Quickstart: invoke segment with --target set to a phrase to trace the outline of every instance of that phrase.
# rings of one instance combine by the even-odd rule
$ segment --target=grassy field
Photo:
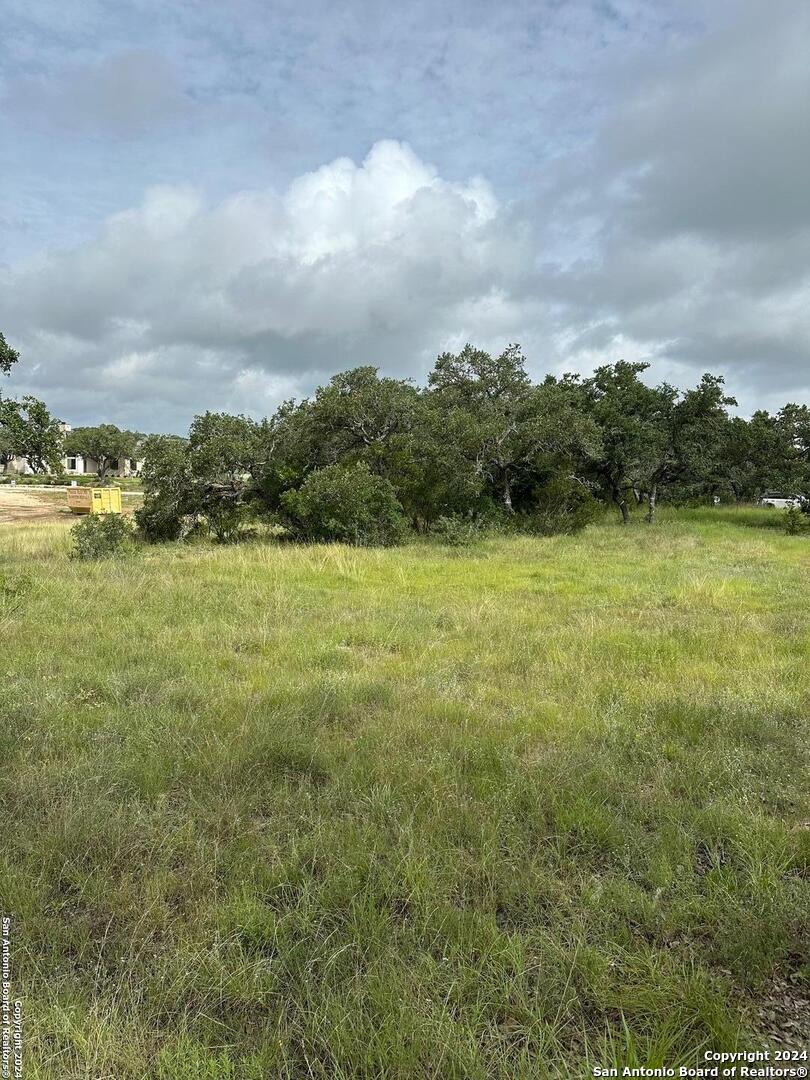
[[[784,536],[770,511],[664,512],[657,526],[604,524],[573,538],[489,540],[462,554],[426,544],[385,551],[267,545],[158,547],[117,563],[70,562],[66,526],[0,526],[1,801],[0,907],[12,916],[12,995],[23,998],[26,1078],[203,1080],[276,1078],[517,1078],[589,1075],[593,1065],[695,1063],[706,1050],[757,1049],[773,1038],[795,1048],[807,1044],[810,812],[807,803],[810,694],[810,538]]]

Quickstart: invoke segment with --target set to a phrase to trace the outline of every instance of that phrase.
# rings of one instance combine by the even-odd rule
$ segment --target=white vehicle
[[[787,495],[780,493],[765,493],[760,500],[760,506],[765,507],[779,509],[785,509],[792,506],[800,506],[802,500],[799,496],[793,495]]]

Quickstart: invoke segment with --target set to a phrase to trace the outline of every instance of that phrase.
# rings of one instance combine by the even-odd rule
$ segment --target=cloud
[[[127,49],[89,64],[68,66],[60,71],[36,75],[21,75],[7,84],[1,103],[7,111],[29,125],[52,132],[120,137],[142,136],[176,122],[188,113],[189,107],[174,69],[165,57],[144,49]]]
[[[281,194],[270,190],[240,192],[211,207],[193,188],[160,187],[149,191],[141,205],[110,217],[96,239],[71,250],[48,255],[3,275],[0,316],[37,367],[37,376],[61,394],[93,386],[94,406],[120,415],[124,395],[131,410],[152,413],[152,399],[179,406],[194,384],[196,400],[215,407],[271,408],[271,395],[311,389],[313,381],[349,364],[373,362],[398,373],[421,374],[427,360],[450,335],[483,330],[497,339],[510,334],[515,320],[514,297],[523,290],[533,251],[525,228],[509,226],[508,213],[482,179],[448,183],[402,143],[377,142],[360,166],[344,157],[296,179]]]
[[[3,175],[13,194],[2,212],[25,254],[0,271],[0,326],[23,352],[24,364],[13,382],[47,398],[69,420],[113,419],[140,427],[183,429],[194,412],[209,407],[267,412],[283,397],[308,392],[337,369],[376,362],[389,374],[423,377],[438,351],[471,340],[491,349],[522,341],[535,372],[589,369],[621,357],[654,361],[652,376],[688,383],[707,370],[722,372],[745,410],[810,398],[810,147],[808,137],[810,7],[802,0],[725,0],[648,5],[628,0],[571,5],[510,0],[506,5],[417,3],[378,20],[363,5],[266,8],[261,4],[153,6],[151,0],[92,8],[69,0],[48,36],[48,19],[8,39],[20,72],[5,85],[12,116],[0,145],[30,152],[29,173],[7,166]],[[148,13],[155,14],[153,44],[141,34]]]
[[[623,108],[614,114],[602,134],[600,163],[611,173],[635,173],[623,210],[640,231],[655,235],[661,231],[694,232],[715,238],[771,240],[810,224],[810,139],[806,138],[810,84],[807,50],[810,39],[810,7],[802,0],[782,0],[776,7],[756,2],[737,4],[732,18],[696,43],[643,70]]]
[[[634,72],[583,169],[565,172],[572,189],[560,203],[562,215],[581,215],[593,223],[585,253],[571,265],[545,275],[544,288],[566,307],[566,321],[579,330],[568,337],[573,361],[582,362],[590,350],[607,350],[619,339],[662,364],[692,371],[723,371],[748,408],[777,405],[789,396],[810,399],[810,141],[806,137],[810,79],[805,47],[810,37],[810,9],[805,3],[788,0],[778,5],[739,4],[709,34]]]

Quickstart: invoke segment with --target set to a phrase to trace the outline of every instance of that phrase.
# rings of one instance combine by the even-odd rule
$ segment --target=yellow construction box
[[[78,514],[96,514],[121,513],[122,508],[121,497],[121,489],[117,487],[99,488],[82,487],[68,488],[67,497],[68,505],[71,512]]]

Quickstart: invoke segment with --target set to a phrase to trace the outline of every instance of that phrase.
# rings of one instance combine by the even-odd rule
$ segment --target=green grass
[[[593,1064],[693,1064],[705,1050],[761,1047],[760,1009],[774,1015],[773,986],[785,984],[799,994],[808,969],[808,714],[810,703],[810,540],[782,535],[768,511],[683,511],[652,527],[605,524],[574,538],[488,540],[464,554],[424,544],[383,551],[273,545],[156,547],[130,559],[94,564],[71,563],[65,527],[0,527],[1,802],[0,907],[13,915],[13,991],[25,1006],[26,1078],[189,1080],[289,1078],[510,1078],[589,1075]]]

